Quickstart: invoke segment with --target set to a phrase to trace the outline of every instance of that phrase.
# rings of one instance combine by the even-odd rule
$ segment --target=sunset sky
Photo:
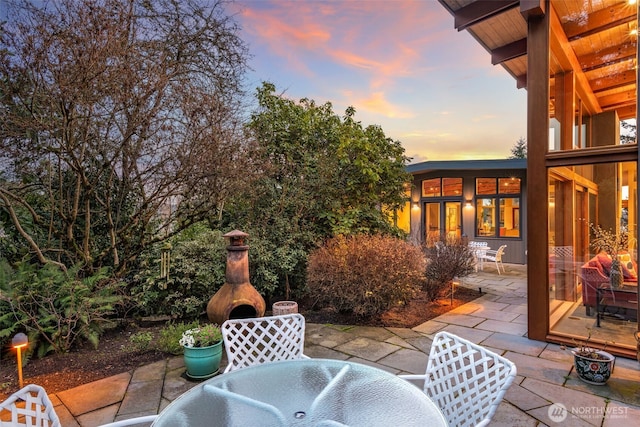
[[[387,136],[401,141],[412,161],[468,159],[492,159],[508,157],[513,146],[520,137],[526,138],[526,91],[516,88],[516,82],[501,66],[491,66],[490,55],[468,33],[455,31],[452,17],[437,0],[334,0],[330,1],[254,0],[238,0],[230,11],[237,11],[236,19],[242,28],[241,37],[248,43],[251,55],[250,88],[255,89],[264,80],[275,84],[278,92],[291,99],[310,98],[318,103],[331,102],[335,113],[342,116],[348,105],[356,108],[356,119],[364,125],[376,124],[381,126]]]

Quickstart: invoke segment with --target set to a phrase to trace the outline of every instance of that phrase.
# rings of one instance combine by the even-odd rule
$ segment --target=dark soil
[[[33,383],[41,385],[50,393],[55,393],[107,377],[129,371],[141,366],[173,356],[156,350],[134,351],[129,338],[137,332],[151,332],[156,338],[163,325],[157,325],[144,327],[131,324],[107,332],[101,339],[97,350],[88,344],[66,354],[51,354],[39,359],[30,359],[23,369],[23,384]],[[357,325],[399,327],[411,328],[451,310],[480,296],[477,291],[459,287],[456,291],[453,303],[449,297],[429,303],[423,295],[419,295],[406,306],[392,309],[373,319],[363,319],[329,309],[319,310],[307,310],[302,304],[299,309],[309,323],[328,323],[346,325]],[[0,400],[4,400],[10,394],[18,390],[18,378],[15,351],[7,348],[3,353],[0,363]]]

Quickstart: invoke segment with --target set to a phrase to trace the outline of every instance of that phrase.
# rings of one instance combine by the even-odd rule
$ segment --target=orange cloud
[[[383,115],[390,118],[411,118],[415,116],[414,114],[399,106],[394,105],[385,98],[385,94],[382,92],[374,92],[366,97],[358,99],[351,100],[350,105],[355,105],[359,108],[372,113]]]

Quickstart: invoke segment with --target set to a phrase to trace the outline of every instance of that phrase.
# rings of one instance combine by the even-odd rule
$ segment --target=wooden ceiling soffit
[[[564,70],[571,70],[575,73],[576,83],[576,90],[582,100],[593,114],[599,113],[602,111],[588,81],[564,31],[558,16],[553,7],[549,7],[549,12],[550,26],[551,30],[550,39],[551,50]]]
[[[504,46],[499,47],[491,51],[491,59],[492,65],[498,65],[506,61],[519,57],[526,55],[527,51],[527,40],[528,39],[524,38],[511,43]]]
[[[512,8],[519,6],[521,0],[494,0],[490,1],[486,0],[478,0],[453,12],[454,18],[454,27],[459,31],[464,30],[473,25],[497,15]]]
[[[567,22],[563,25],[564,31],[569,41],[571,41],[613,28],[626,23],[636,20],[636,11],[634,7],[629,7],[628,3],[625,1],[610,7],[589,14],[587,20],[580,20]]]
[[[582,65],[582,70],[586,72],[590,71],[609,65],[629,60],[635,59],[636,54],[637,44],[634,40],[623,44],[614,46],[586,55],[579,57],[579,61]]]

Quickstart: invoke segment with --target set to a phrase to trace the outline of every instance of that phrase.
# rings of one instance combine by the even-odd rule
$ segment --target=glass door
[[[447,238],[452,238],[457,239],[461,238],[461,206],[462,206],[461,202],[445,202],[446,222],[446,226],[445,230]]]
[[[425,206],[426,241],[428,245],[432,245],[443,237],[451,239],[461,238],[462,220],[462,202],[458,201],[449,201],[447,202],[434,202],[426,203]]]
[[[440,209],[441,203],[437,202],[432,203],[426,203],[424,208],[426,219],[425,217],[426,237],[425,241],[429,247],[434,244],[440,239],[441,229],[441,224]]]

